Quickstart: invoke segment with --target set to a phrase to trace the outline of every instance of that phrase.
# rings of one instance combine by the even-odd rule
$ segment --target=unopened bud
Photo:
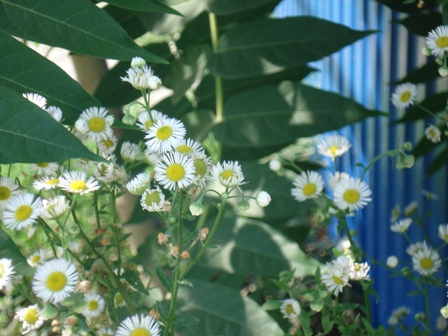
[[[192,215],[195,216],[200,216],[204,211],[204,207],[202,203],[202,199],[200,199],[195,202],[191,204],[189,208]]]
[[[59,325],[59,321],[57,320],[52,320],[51,324],[49,324],[53,327],[58,326]]]
[[[184,259],[189,259],[190,257],[190,253],[187,251],[183,251],[181,255],[181,258]]]
[[[245,199],[241,199],[237,204],[237,206],[238,210],[243,211],[245,211],[249,209],[250,208],[250,204]]]
[[[435,60],[438,65],[442,66],[444,63],[444,62],[443,58],[436,58]]]
[[[422,48],[422,54],[426,56],[431,56],[431,49],[428,47],[426,46]]]
[[[143,58],[139,57],[133,57],[131,63],[131,67],[142,68],[146,65],[146,62]]]
[[[90,281],[86,280],[85,281],[81,281],[78,285],[76,291],[83,293],[86,293],[92,290],[93,287]]]
[[[130,125],[134,125],[136,123],[137,119],[137,118],[131,115],[127,114],[122,118],[122,122],[125,124]]]
[[[398,264],[398,258],[396,256],[392,255],[388,257],[386,262],[387,266],[391,268],[395,268]]]
[[[448,319],[448,303],[445,307],[441,308],[440,312],[445,319]]]
[[[227,200],[229,198],[229,194],[226,192],[225,192],[220,195],[220,196],[222,200]]]
[[[68,318],[67,316],[66,323],[70,325],[75,325],[77,322],[77,318],[73,316],[69,316]]]
[[[162,83],[160,78],[156,76],[151,76],[148,80],[148,86],[151,90],[155,90],[160,87]]]
[[[439,74],[443,77],[444,77],[448,76],[448,67],[444,65],[438,68],[438,70]]]
[[[271,200],[270,194],[265,191],[260,191],[262,192],[259,192],[256,198],[256,200],[258,204],[260,207],[264,207],[268,206]]]
[[[411,151],[412,149],[412,143],[410,142],[405,142],[402,147],[403,149],[407,151]]]
[[[150,315],[153,319],[158,320],[160,319],[160,316],[156,308],[153,308],[149,313],[149,317]]]
[[[272,159],[269,163],[269,167],[272,171],[276,171],[275,172],[280,170],[282,166],[280,161],[277,159]]]

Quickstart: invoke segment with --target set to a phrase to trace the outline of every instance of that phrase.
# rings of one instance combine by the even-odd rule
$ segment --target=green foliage
[[[7,258],[12,260],[12,264],[16,273],[23,276],[28,275],[28,276],[33,274],[35,270],[30,267],[18,248],[17,247],[14,242],[4,230],[0,228],[0,258]]]

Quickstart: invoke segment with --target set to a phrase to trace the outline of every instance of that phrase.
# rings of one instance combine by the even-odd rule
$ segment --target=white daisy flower
[[[304,171],[294,179],[293,184],[295,187],[291,189],[291,194],[297,201],[301,202],[309,199],[318,197],[321,193],[324,187],[324,183],[321,175],[316,172],[312,171]]]
[[[135,315],[127,318],[121,322],[116,332],[115,336],[135,336],[139,335],[144,336],[160,336],[160,328],[158,322],[149,316],[145,316],[143,315]]]
[[[442,223],[438,228],[438,234],[439,238],[443,240],[446,243],[448,243],[448,224],[443,225]]]
[[[178,188],[187,188],[192,182],[194,178],[195,167],[192,159],[188,157],[175,152],[173,153],[169,152],[158,162],[155,168],[155,180],[165,188],[171,190]]]
[[[113,134],[110,138],[103,139],[96,143],[100,154],[106,157],[110,155],[114,152],[118,142],[118,140]]]
[[[85,172],[70,171],[63,174],[60,178],[59,186],[61,189],[70,193],[78,193],[82,195],[89,192],[96,190],[100,188],[97,181],[92,177],[87,178]]]
[[[200,143],[192,139],[182,139],[177,143],[173,146],[174,150],[182,154],[190,156],[196,156],[196,155],[204,153],[204,149]]]
[[[125,186],[131,194],[138,195],[142,195],[146,189],[150,187],[151,180],[151,176],[147,172],[143,172],[138,174],[131,180]]]
[[[212,167],[212,162],[210,158],[205,153],[196,154],[193,158],[195,170],[194,174],[195,178],[194,182],[199,188],[204,189],[208,182],[210,178],[209,172],[211,171]]]
[[[172,146],[182,139],[183,139],[186,133],[186,130],[182,122],[176,119],[172,118],[165,118],[157,121],[149,130],[145,135],[146,143],[147,148],[152,151],[160,153],[164,153],[171,150]]]
[[[292,319],[297,317],[300,315],[301,309],[300,305],[298,301],[294,299],[284,299],[280,309],[281,314],[282,312],[284,318]]]
[[[388,257],[386,261],[387,266],[391,268],[395,268],[398,264],[398,258],[396,256],[392,255]]]
[[[122,144],[120,152],[121,156],[125,162],[134,162],[139,154],[142,154],[138,144],[134,144],[128,141],[126,141]]]
[[[109,115],[106,109],[102,107],[101,108],[95,107],[90,107],[82,112],[75,124],[76,131],[77,130],[88,138],[98,144],[101,140],[110,139],[113,135],[111,127],[114,121],[114,117],[111,115]]]
[[[404,210],[404,215],[408,217],[412,215],[412,214],[418,210],[418,202],[414,201],[413,201],[406,206]]]
[[[61,196],[56,196],[51,200],[42,200],[42,211],[40,215],[42,218],[47,219],[57,219],[61,217],[70,207],[69,203],[63,195],[59,195]]]
[[[12,283],[13,277],[15,273],[14,267],[12,265],[12,260],[7,258],[4,258],[0,259],[0,290],[5,290],[9,289]]]
[[[399,205],[397,203],[393,209],[392,209],[391,213],[390,222],[393,223],[397,221],[401,213],[401,210]]]
[[[343,287],[350,286],[349,281],[350,271],[350,267],[343,267],[339,265],[334,261],[327,263],[325,271],[321,274],[321,280],[326,286],[328,292],[337,296],[341,292],[343,291]]]
[[[27,259],[28,264],[33,267],[37,267],[37,266],[42,264],[47,261],[46,251],[43,249],[39,249],[29,257]]]
[[[20,230],[21,229],[27,227],[36,222],[38,217],[42,210],[40,200],[35,198],[33,194],[24,194],[22,195],[18,195],[12,198],[8,204],[7,203],[6,208],[2,213],[2,220],[6,227],[10,229]]]
[[[4,208],[9,201],[10,201],[12,197],[17,196],[19,193],[19,188],[10,178],[6,177],[0,177],[0,208]]]
[[[41,314],[40,307],[36,304],[21,309],[17,311],[15,317],[23,323],[22,327],[23,329],[23,333],[26,333],[32,330],[36,330],[40,328],[43,324],[45,319]]]
[[[390,226],[390,230],[394,232],[401,233],[405,233],[408,229],[412,222],[412,219],[410,218],[406,218],[397,222]]]
[[[105,302],[102,296],[98,294],[92,292],[85,295],[84,299],[87,303],[87,307],[86,308],[82,313],[85,317],[93,318],[97,317],[104,311],[105,307]]]
[[[412,256],[413,269],[417,272],[425,276],[428,276],[436,272],[441,265],[441,262],[439,254],[431,248],[426,246],[426,247],[419,251],[410,256]]]
[[[365,280],[365,281],[370,280],[370,277],[368,273],[369,273],[370,267],[367,262],[361,263],[352,262],[351,264],[349,277],[351,281],[352,280],[358,281]]]
[[[46,98],[38,94],[34,93],[25,93],[21,95],[32,103],[38,106],[39,108],[44,109],[46,108],[47,102]]]
[[[164,211],[165,201],[165,197],[160,188],[157,187],[156,189],[148,189],[143,193],[141,198],[140,203],[143,209],[148,211],[151,212],[155,212]]]
[[[38,268],[34,275],[32,283],[32,288],[36,296],[46,302],[57,303],[65,299],[75,290],[78,279],[78,274],[74,265],[65,259],[54,259],[46,262]]]
[[[353,211],[363,208],[367,203],[371,201],[370,197],[371,193],[369,186],[358,178],[349,177],[348,179],[344,179],[339,181],[336,185],[333,191],[335,205],[342,210],[350,209],[348,210]]]
[[[30,164],[30,169],[32,173],[43,176],[49,176],[54,174],[59,168],[59,164],[57,163],[46,162],[42,162],[40,163],[36,163]]]
[[[40,179],[33,182],[33,186],[37,191],[44,190],[49,190],[58,187],[60,181],[59,180],[59,179],[60,178],[48,176],[50,177],[45,177]]]
[[[265,207],[268,206],[271,201],[271,196],[266,191],[262,191],[257,194],[256,199],[257,204],[261,207]]]
[[[344,172],[335,172],[334,174],[330,174],[329,187],[333,190],[338,182],[342,179],[347,179],[350,177],[349,174],[348,174]]]
[[[120,293],[116,293],[115,297],[114,298],[114,304],[116,308],[122,307],[126,306],[126,303],[123,297]]]
[[[422,190],[422,195],[428,200],[438,200],[439,198],[440,197],[436,194],[430,192],[426,190]]]
[[[425,130],[425,134],[427,139],[434,143],[437,143],[441,141],[441,132],[439,128],[433,125],[429,125]]]
[[[127,70],[127,76],[123,77],[120,77],[122,81],[129,82],[135,89],[140,90],[144,90],[149,89],[154,90],[158,88],[161,84],[161,79],[154,75],[152,70],[149,66],[145,65],[141,67],[132,67]]]
[[[426,43],[427,47],[431,50],[431,52],[434,56],[439,57],[444,55],[445,51],[448,51],[448,26],[442,25],[431,31],[426,38]]]
[[[60,123],[62,119],[63,115],[62,111],[59,107],[55,106],[50,106],[45,109],[53,118],[54,119],[58,122]]]
[[[149,149],[145,149],[143,155],[144,153],[144,159],[147,164],[151,166],[155,166],[160,160],[163,155],[162,153],[153,152],[153,151]]]
[[[403,306],[394,310],[388,320],[388,324],[393,326],[396,325],[408,315],[409,315],[410,311],[411,310],[407,307]]]
[[[351,147],[351,145],[347,138],[340,135],[334,135],[325,138],[318,143],[317,147],[318,153],[324,156],[329,157],[333,160],[348,151]]]
[[[149,112],[145,110],[145,111],[141,112],[138,117],[138,121],[136,125],[143,131],[149,131],[152,126],[157,122],[160,120],[167,119],[168,117],[160,112],[156,110],[151,110],[150,114]]]
[[[406,253],[412,256],[418,252],[425,250],[426,250],[429,248],[424,240],[423,242],[419,242],[409,245],[407,249],[406,248]]]
[[[392,95],[391,100],[393,104],[396,108],[406,108],[410,105],[414,103],[417,97],[417,87],[415,84],[409,83],[406,83],[402,84],[397,87]]]
[[[98,336],[111,336],[115,335],[115,332],[110,328],[102,328],[98,330]]]
[[[241,167],[237,161],[225,161],[221,164],[220,162],[213,166],[211,171],[212,179],[217,181],[225,187],[233,187],[244,184],[244,176]]]

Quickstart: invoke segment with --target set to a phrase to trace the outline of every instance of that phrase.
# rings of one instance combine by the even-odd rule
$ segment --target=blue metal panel
[[[374,1],[364,0],[283,0],[274,13],[279,17],[306,15],[311,15],[343,24],[353,29],[364,30],[372,29],[381,31],[362,40],[319,62],[311,64],[321,72],[311,75],[307,82],[325,90],[333,91],[352,98],[369,108],[390,112],[393,118],[375,118],[343,129],[339,132],[351,140],[353,147],[349,154],[341,158],[340,169],[358,177],[361,173],[360,168],[355,166],[359,161],[365,165],[376,156],[409,140],[415,145],[422,135],[427,123],[422,122],[406,125],[391,125],[391,120],[397,119],[403,113],[395,110],[389,100],[394,88],[387,86],[415,68],[425,63],[426,59],[420,52],[425,40],[410,34],[402,27],[390,22],[399,18],[399,14]],[[395,255],[401,260],[410,260],[405,251],[408,244],[402,236],[390,231],[390,213],[397,203],[402,208],[414,201],[426,206],[419,211],[422,216],[426,211],[431,211],[432,217],[426,219],[430,235],[435,242],[440,241],[437,237],[437,228],[439,224],[448,222],[448,211],[446,206],[448,197],[447,179],[447,169],[443,169],[431,178],[426,178],[425,174],[433,155],[417,161],[412,169],[401,171],[396,170],[390,160],[385,158],[376,163],[367,176],[366,182],[371,186],[373,201],[363,211],[358,213],[351,224],[357,229],[359,242],[368,255],[384,263],[389,255]],[[413,317],[415,313],[424,311],[423,299],[419,296],[407,297],[408,293],[416,289],[412,283],[401,278],[389,279],[390,272],[378,266],[373,266],[370,273],[375,280],[374,286],[380,295],[380,301],[372,303],[373,322],[377,325],[387,323],[387,319],[395,308],[405,305],[411,308],[411,316],[408,320],[411,325],[415,323]],[[446,289],[431,290],[432,327],[440,310],[447,302]],[[436,91],[440,91],[443,86],[446,91],[446,81],[419,87],[422,94],[419,99]],[[440,199],[426,205],[421,193],[423,189],[439,194]],[[411,227],[410,236],[414,242],[423,240],[422,232]],[[447,257],[448,252],[446,248],[440,251],[442,257]],[[447,274],[440,270],[439,274],[446,280]]]

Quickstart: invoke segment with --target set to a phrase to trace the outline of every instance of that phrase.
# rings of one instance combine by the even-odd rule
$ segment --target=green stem
[[[426,328],[429,333],[430,330],[430,316],[431,312],[430,311],[429,292],[428,280],[425,276],[425,287],[423,292],[424,296],[425,304],[425,320]]]
[[[444,122],[445,122],[445,119],[444,118],[439,116],[431,111],[424,107],[420,104],[416,104],[417,108],[418,107],[427,113],[436,118]]]
[[[54,245],[52,242],[52,238],[50,236],[49,232],[51,232],[57,239],[61,240],[59,236],[53,231],[43,219],[39,217],[38,219],[38,223],[39,223],[42,229],[47,237],[49,241],[55,258],[58,258],[55,246]]]
[[[173,290],[172,288],[170,307],[168,315],[167,322],[165,327],[164,336],[167,336],[174,335],[174,327],[173,323],[174,319],[175,305],[176,302],[179,285],[180,263],[181,259],[179,258],[177,262],[175,268],[174,273]]]
[[[394,155],[394,154],[396,151],[396,149],[394,149],[383,153],[377,156],[369,163],[367,167],[365,167],[363,172],[360,178],[361,181],[365,175],[370,168],[380,159],[385,156],[389,156]]]
[[[223,91],[222,80],[220,76],[215,76],[216,103],[216,122],[221,122],[223,117]],[[216,52],[218,49],[218,38],[219,38],[217,18],[214,13],[210,12],[209,15],[209,21],[211,37],[212,47],[213,52]]]
[[[94,193],[94,202],[95,218],[96,220],[97,228],[100,229],[100,218],[98,206],[98,193],[96,190]]]
[[[361,281],[361,284],[363,289],[364,303],[366,310],[366,315],[367,319],[371,324],[371,311],[370,302],[370,298],[368,294],[367,287],[371,285],[365,281]]]

